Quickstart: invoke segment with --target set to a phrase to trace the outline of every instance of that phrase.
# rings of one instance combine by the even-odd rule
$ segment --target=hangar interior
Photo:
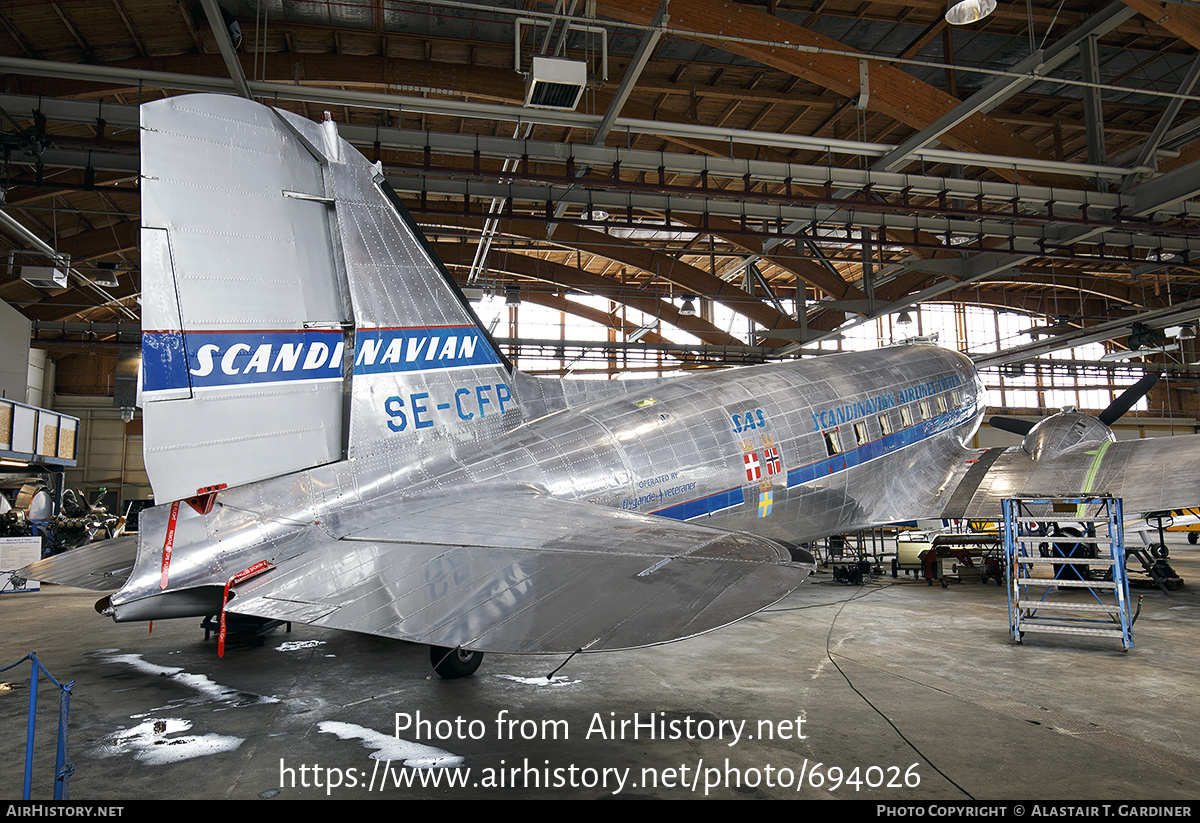
[[[930,339],[970,355],[982,373],[991,412],[1035,421],[1067,405],[1097,413],[1148,372],[1162,379],[1114,428],[1121,439],[1200,432],[1200,90],[1200,5],[1150,0],[1002,2],[978,22],[952,26],[943,2],[876,0],[519,0],[29,0],[0,7],[0,145],[3,149],[0,250],[8,259],[0,284],[1,396],[79,419],[75,457],[62,482],[117,511],[149,496],[136,391],[141,312],[138,104],[197,91],[249,97],[317,121],[327,118],[384,173],[512,363],[532,374],[599,380],[672,375]],[[1139,763],[1164,768],[1163,796],[1195,797],[1200,751],[1181,741]],[[1113,770],[1140,738],[1132,723],[1113,734],[1103,758]],[[1087,797],[1100,784],[1056,775],[1046,790]],[[1020,442],[1011,434],[984,426],[974,440],[981,447]],[[1115,691],[1097,698],[1112,715],[1134,716]],[[1081,719],[1055,727],[1077,738],[1087,731]],[[638,665],[665,681],[664,668],[647,656]],[[1177,672],[1195,672],[1196,655],[1188,648]],[[931,665],[969,652],[953,643]],[[1196,608],[1187,591],[1166,608]],[[359,639],[344,653],[364,655],[371,642]],[[1117,794],[1136,791],[1137,781],[1122,777]],[[1178,632],[1165,616],[1152,626]]]
[[[975,25],[949,25],[940,3],[692,3],[673,9],[650,3],[174,3],[80,2],[18,5],[3,17],[5,201],[2,235],[9,259],[0,298],[29,324],[29,380],[22,381],[23,341],[5,342],[12,374],[4,394],[81,417],[80,464],[68,484],[113,489],[114,504],[147,496],[137,413],[125,423],[113,408],[124,360],[136,362],[139,315],[137,104],[165,96],[202,91],[249,95],[318,120],[328,111],[345,137],[377,161],[513,362],[530,373],[606,379],[753,363],[925,337],[969,353],[982,368],[991,407],[1035,417],[1068,405],[1097,410],[1150,367],[1167,377],[1124,423],[1127,437],[1195,430],[1196,396],[1194,208],[1196,13],[1189,5],[1041,3],[1003,5]],[[548,72],[565,65],[577,74],[546,88],[577,91],[539,106],[533,58]],[[63,284],[36,278],[48,268],[66,276]]]

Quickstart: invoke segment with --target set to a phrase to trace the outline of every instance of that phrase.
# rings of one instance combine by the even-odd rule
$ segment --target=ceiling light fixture
[[[954,25],[963,25],[977,22],[992,13],[996,7],[996,0],[949,0],[948,7],[945,16],[947,23]]]
[[[696,316],[697,312],[694,301],[690,298],[685,298],[680,309],[679,314],[682,316]]]

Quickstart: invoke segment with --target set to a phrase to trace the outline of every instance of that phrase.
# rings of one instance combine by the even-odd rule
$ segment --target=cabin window
[[[908,406],[902,406],[899,408],[902,425],[905,427],[909,427],[913,425],[913,418],[911,410]]]
[[[827,455],[834,456],[842,451],[842,447],[840,441],[840,436],[837,429],[832,429],[824,432],[824,437]]]
[[[884,436],[889,436],[892,432],[892,428],[890,418],[885,414],[880,414],[878,418],[881,430]]]
[[[927,400],[920,400],[918,404],[922,419],[926,420],[930,419],[932,415],[930,406]]]
[[[858,445],[862,445],[868,442],[869,438],[867,428],[865,421],[855,422],[854,427],[856,438]]]
[[[938,395],[936,399],[937,404],[939,411],[943,413],[946,412],[948,407],[946,397],[943,395]]]

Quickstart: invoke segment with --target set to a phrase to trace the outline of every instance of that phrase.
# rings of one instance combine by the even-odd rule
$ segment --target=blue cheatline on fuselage
[[[787,488],[793,488],[840,472],[895,452],[969,421],[975,415],[972,407],[960,406],[909,427],[829,457],[787,471]],[[656,515],[684,521],[725,510],[741,505],[743,501],[742,487],[738,486],[651,512]]]

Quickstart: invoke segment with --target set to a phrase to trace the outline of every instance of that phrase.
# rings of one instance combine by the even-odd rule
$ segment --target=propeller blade
[[[1021,419],[1008,417],[994,416],[990,418],[990,426],[1022,436],[1028,434],[1035,424]]]
[[[1100,414],[1098,419],[1106,425],[1111,425],[1129,411],[1140,399],[1146,395],[1159,379],[1159,374],[1147,374],[1120,395]]]

